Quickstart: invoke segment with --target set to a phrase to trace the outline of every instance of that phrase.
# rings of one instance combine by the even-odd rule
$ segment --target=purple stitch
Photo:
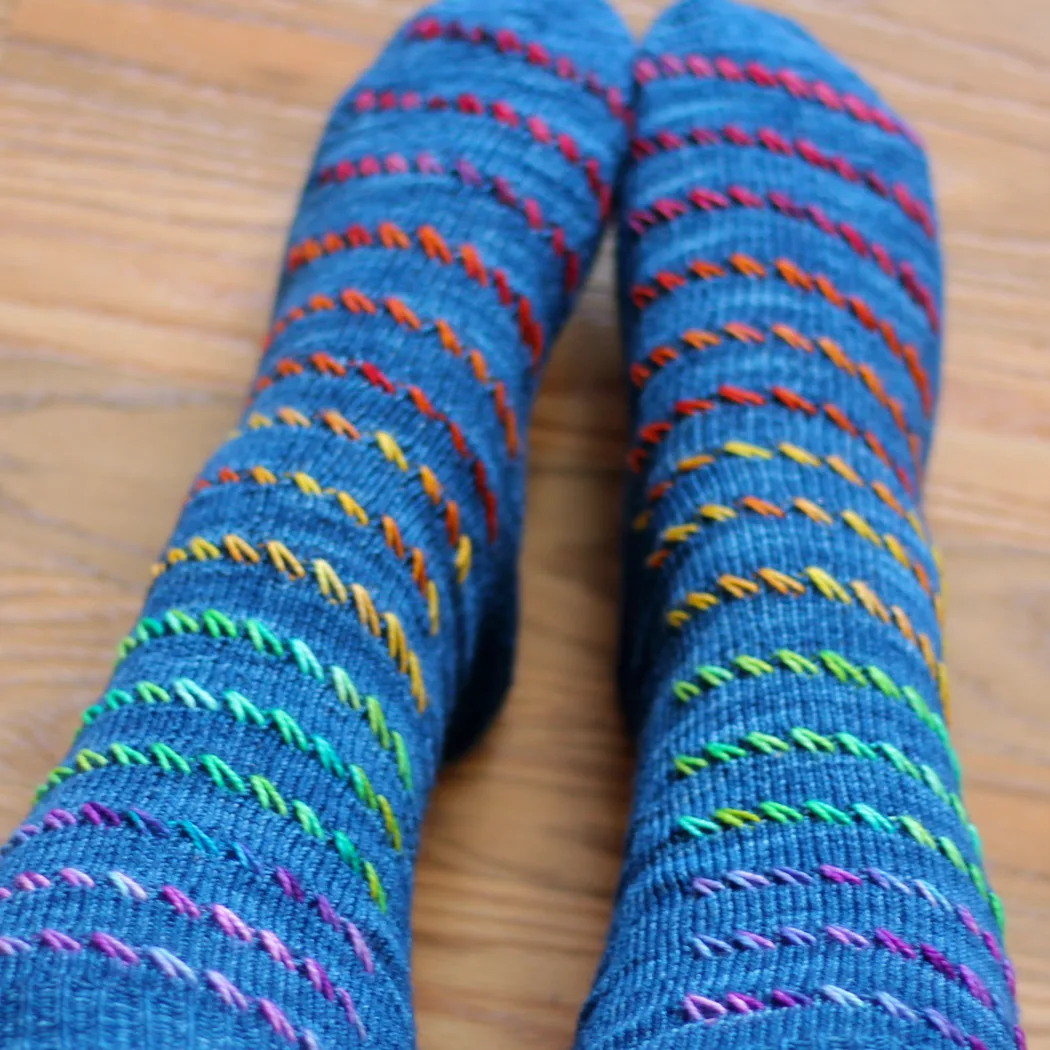
[[[0,935],[0,954],[9,957],[14,956],[18,951],[31,951],[31,945],[25,941],[17,937]]]
[[[248,998],[227,978],[216,970],[210,970],[205,973],[206,982],[223,1000],[227,1005],[243,1011],[249,1008]]]
[[[235,856],[244,867],[256,874],[263,874],[264,870],[248,847],[239,842],[234,842],[231,848]]]
[[[1027,1040],[1025,1034],[1019,1025],[1014,1025],[1014,1032],[1017,1050],[1027,1050]]]
[[[919,1021],[919,1016],[908,1006],[885,991],[874,994],[874,1000],[890,1013],[893,1017],[911,1022]]]
[[[312,903],[321,917],[322,921],[336,929],[340,929],[340,920],[328,900],[324,895],[318,894]]]
[[[722,883],[715,880],[702,877],[698,877],[693,880],[692,886],[700,895],[706,897],[711,895],[726,888]]]
[[[725,995],[725,1002],[732,1011],[742,1014],[747,1014],[761,1011],[765,1009],[765,1004],[753,996],[743,993],[738,993],[732,992]]]
[[[12,891],[4,887],[0,887],[0,902],[8,899],[13,895]]]
[[[840,884],[847,884],[854,887],[862,885],[863,881],[861,877],[844,869],[825,864],[822,864],[818,869],[821,875],[833,882]]]
[[[218,904],[213,904],[210,909],[213,917],[223,931],[230,937],[249,943],[253,940],[253,930],[238,916],[225,906]]]
[[[356,956],[360,961],[366,973],[370,975],[374,973],[374,965],[371,953],[361,932],[357,926],[349,920],[344,920],[344,927],[346,936],[352,947]]]
[[[925,1008],[922,1012],[938,1032],[962,1047],[966,1045],[966,1038],[960,1029],[934,1008]]]
[[[302,960],[301,966],[303,973],[317,991],[330,1001],[334,1001],[335,993],[329,977],[321,965],[309,956]]]
[[[870,946],[870,941],[862,935],[857,932],[841,926],[833,925],[826,925],[825,930],[830,938],[844,945],[859,948],[865,948]]]
[[[198,906],[180,890],[170,885],[164,885],[159,892],[159,896],[170,904],[179,915],[186,915],[195,920],[201,918],[201,912]]]
[[[82,947],[80,943],[68,935],[50,928],[45,928],[38,935],[40,941],[43,946],[55,951],[74,952],[79,951]]]
[[[731,945],[725,941],[709,935],[699,934],[694,937],[694,946],[697,952],[702,956],[706,958],[713,958],[716,952],[727,953],[731,953],[733,949]]]
[[[811,875],[800,870],[786,867],[780,867],[772,870],[771,874],[782,881],[787,884],[795,884],[803,886],[808,886],[813,885],[815,881]]]
[[[296,1034],[284,1013],[271,1001],[261,997],[258,1001],[259,1012],[278,1035],[291,1042],[296,1042]]]
[[[989,991],[984,983],[971,968],[961,963],[957,966],[958,978],[972,995],[980,1001],[986,1007],[991,1008],[993,1004]]]
[[[347,1021],[354,1026],[363,1042],[367,1037],[367,1032],[358,1014],[352,998],[346,990],[342,988],[336,988],[336,995],[344,1010]]]
[[[270,957],[291,972],[296,972],[295,963],[288,949],[274,932],[266,930],[259,930],[258,935],[259,944]]]
[[[718,1002],[696,994],[691,993],[686,995],[683,1001],[683,1007],[689,1019],[696,1021],[709,1021],[724,1016],[729,1012],[723,1005]]]
[[[131,807],[130,812],[135,814],[152,834],[158,837],[167,837],[170,833],[169,829],[159,820],[140,808],[136,807]]]
[[[297,902],[302,902],[305,896],[301,886],[295,878],[288,870],[283,867],[274,868],[273,877],[284,893]]]
[[[738,931],[735,936],[738,943],[747,950],[757,950],[764,949],[771,950],[776,948],[775,942],[770,939],[759,934],[748,931]]]
[[[88,943],[102,952],[110,958],[116,959],[129,965],[135,965],[139,963],[139,956],[128,945],[109,934],[99,931],[91,934]]]
[[[920,943],[919,948],[924,958],[939,972],[950,979],[956,980],[956,972],[955,968],[944,956],[941,952],[931,945],[924,943]]]
[[[1011,994],[1014,994],[1016,989],[1016,975],[1012,964],[1009,960],[1004,958],[1002,962],[1003,969]]]
[[[791,926],[785,926],[780,929],[780,933],[790,944],[809,947],[816,946],[817,939],[813,934]]]
[[[74,814],[64,809],[56,808],[49,811],[43,818],[43,825],[51,831],[63,826],[71,826],[76,824],[76,818]]]
[[[11,840],[12,844],[22,844],[34,835],[39,834],[41,830],[37,825],[25,824],[18,828],[12,836]]]
[[[894,953],[900,954],[909,960],[916,960],[918,956],[914,948],[894,933],[883,928],[876,928],[873,934],[876,940]]]

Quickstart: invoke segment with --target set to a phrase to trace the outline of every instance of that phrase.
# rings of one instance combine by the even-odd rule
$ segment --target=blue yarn
[[[775,268],[780,259],[858,299],[917,351],[935,400],[941,340],[927,317],[940,302],[940,257],[919,216],[933,207],[924,154],[906,135],[877,126],[869,108],[883,105],[867,85],[795,26],[780,18],[722,0],[685,0],[661,17],[642,48],[635,102],[639,140],[672,133],[650,152],[640,145],[623,181],[620,268],[628,364],[631,368],[634,465],[627,496],[621,682],[629,720],[639,733],[640,768],[620,890],[605,955],[579,1023],[578,1049],[767,1048],[1015,1047],[1017,1014],[1001,951],[997,901],[981,884],[979,847],[950,799],[959,782],[943,737],[938,687],[920,650],[898,626],[866,611],[850,581],[865,581],[886,608],[899,607],[940,658],[940,633],[931,601],[914,569],[899,563],[881,536],[897,536],[933,591],[940,590],[937,564],[904,513],[923,514],[916,498],[863,437],[850,435],[822,410],[830,402],[882,445],[886,457],[913,473],[909,443],[856,367],[873,369],[927,455],[934,418],[889,340],[833,294],[791,285]],[[769,201],[769,192],[785,193],[796,206],[813,206],[914,267],[916,279],[933,291],[925,303],[839,235]],[[669,220],[654,212],[697,186],[725,196],[707,212],[689,204]],[[855,173],[862,169],[908,187],[911,213]],[[806,593],[784,596],[755,574],[769,566],[802,581]],[[852,164],[855,177],[804,159],[798,140]],[[847,601],[824,597],[805,572],[815,565],[843,584]],[[958,848],[957,865],[936,842],[924,845],[905,815]],[[817,338],[830,338],[852,361],[852,376],[817,347]],[[786,387],[813,404],[812,412],[788,409],[772,391]],[[740,406],[719,392],[723,385],[761,395],[762,405]],[[779,71],[793,70],[810,84],[804,99],[787,90]],[[756,138],[770,128],[792,144],[782,156]],[[774,334],[772,325],[786,326],[810,340],[808,352]],[[727,574],[752,582],[762,593],[733,598]],[[764,207],[732,205],[734,186],[764,197]],[[731,261],[739,253],[761,264],[764,276],[748,276]],[[693,349],[681,335],[714,332],[718,344]],[[849,509],[869,523],[875,543],[842,519]],[[682,605],[691,591],[719,599],[707,610]],[[731,508],[737,516],[720,522],[699,513],[710,504]],[[804,747],[791,736],[800,727],[832,743]],[[916,693],[877,688],[872,668]],[[704,280],[687,268],[697,259],[721,267]],[[792,505],[801,496],[827,516],[815,521]],[[730,59],[731,65],[686,64],[689,55]],[[851,754],[835,735],[878,750]],[[749,325],[758,336],[733,336],[723,325]],[[748,509],[742,498],[758,497],[777,512]],[[827,457],[849,464],[858,479],[835,472]],[[670,347],[675,359],[653,365],[650,353]],[[691,614],[672,627],[665,615],[678,607]],[[700,526],[689,535],[664,531],[688,521]],[[666,539],[661,567],[644,564]],[[692,411],[675,406],[696,398],[711,404]]]
[[[205,465],[170,541],[171,556],[153,585],[109,686],[47,790],[0,857],[0,1047],[89,1048],[406,1047],[415,1044],[409,985],[409,918],[412,872],[422,814],[442,756],[468,747],[495,711],[510,679],[517,604],[516,570],[526,456],[509,452],[507,414],[525,431],[538,378],[521,324],[526,300],[548,346],[568,313],[566,253],[577,253],[581,279],[593,258],[601,226],[593,179],[613,182],[627,137],[618,102],[584,77],[626,95],[631,51],[627,33],[602,2],[445,0],[423,14],[436,33],[403,30],[333,113],[291,230],[292,256],[276,294],[274,336],[263,353],[257,390],[232,436]],[[489,115],[388,104],[390,92],[456,100],[471,94]],[[476,470],[493,493],[495,535],[490,538]],[[296,246],[339,235],[312,260]],[[435,585],[440,610],[434,634],[426,583]],[[427,705],[414,678],[405,648],[417,656]],[[465,548],[457,536],[470,537],[470,574],[460,583]],[[339,299],[348,287],[362,294],[355,313]],[[348,246],[353,226],[364,230],[372,245]],[[439,318],[460,341],[444,347]]]

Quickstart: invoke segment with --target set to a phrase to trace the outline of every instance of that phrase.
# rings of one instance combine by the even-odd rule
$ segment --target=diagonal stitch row
[[[505,100],[487,101],[472,93],[462,93],[454,98],[434,95],[426,97],[411,91],[399,93],[393,90],[367,88],[359,91],[347,101],[357,113],[384,112],[451,112],[490,119],[507,128],[523,130],[533,142],[553,148],[570,165],[582,168],[588,189],[597,201],[599,217],[602,221],[609,215],[612,199],[612,188],[602,177],[600,162],[595,158],[583,156],[577,139],[567,133],[555,131],[540,116],[520,114]]]
[[[999,1013],[986,985],[966,963],[953,963],[936,947],[926,942],[913,945],[899,935],[883,927],[878,927],[868,934],[838,924],[826,924],[816,933],[789,925],[780,926],[769,934],[741,929],[723,938],[698,932],[693,939],[694,949],[701,958],[711,959],[747,951],[774,951],[784,948],[818,949],[825,946],[841,946],[860,951],[876,949],[883,949],[905,960],[927,964],[949,981],[962,985],[970,996],[986,1008]]]
[[[649,282],[634,284],[630,293],[633,304],[639,310],[644,310],[664,296],[669,295],[692,279],[704,282],[727,278],[733,273],[758,281],[774,279],[774,274],[794,289],[808,294],[816,292],[837,309],[848,312],[866,331],[877,333],[895,358],[903,362],[920,395],[924,414],[929,417],[933,406],[930,381],[915,347],[901,342],[892,323],[877,316],[866,302],[857,296],[843,294],[825,275],[808,273],[791,260],[780,258],[771,263],[760,261],[745,253],[733,253],[724,264],[700,259],[690,261],[681,272],[665,270],[657,272]],[[650,376],[644,363],[638,362],[631,368],[631,379],[639,388]]]
[[[815,524],[830,526],[838,519],[864,540],[877,548],[890,554],[896,562],[911,573],[932,603],[938,624],[942,624],[943,614],[941,595],[933,587],[924,566],[892,533],[879,534],[865,518],[852,508],[841,511],[835,517],[814,501],[801,497],[793,499],[784,507],[765,499],[749,495],[738,499],[735,506],[709,503],[696,507],[692,520],[665,527],[659,535],[657,548],[646,558],[646,566],[651,569],[661,569],[673,555],[676,548],[687,543],[709,523],[722,523],[738,519],[741,511],[775,520],[786,520],[793,510]]]
[[[682,458],[674,466],[674,476],[651,485],[646,493],[646,501],[650,506],[637,515],[632,526],[637,532],[648,528],[652,514],[652,508],[670,492],[681,477],[690,475],[717,462],[722,457],[767,461],[782,457],[800,465],[819,469],[826,466],[835,474],[858,488],[869,488],[890,509],[909,524],[922,542],[927,543],[927,531],[915,510],[906,510],[882,481],[868,481],[858,475],[851,466],[836,455],[820,456],[787,442],[782,442],[773,449],[742,441],[730,441],[708,453],[701,453]],[[931,548],[931,553],[937,563],[936,551]]]
[[[217,755],[209,753],[186,757],[168,744],[158,741],[146,745],[141,749],[117,742],[107,746],[108,755],[82,749],[75,757],[73,767],[61,766],[54,768],[36,794],[37,801],[54,787],[72,778],[107,768],[157,768],[167,775],[176,773],[185,776],[202,773],[220,790],[235,796],[254,798],[259,807],[294,822],[312,839],[334,848],[341,860],[365,881],[371,898],[382,911],[386,911],[386,895],[374,866],[362,856],[347,834],[340,829],[326,828],[311,807],[300,800],[286,801],[269,779],[259,774],[243,776]]]
[[[427,605],[432,629],[436,627],[439,608],[439,596],[436,583],[428,576],[424,552],[416,546],[406,546],[399,526],[394,518],[387,514],[372,519],[358,501],[346,491],[322,485],[318,480],[302,471],[288,472],[278,476],[265,466],[255,465],[239,472],[229,467],[219,468],[213,479],[200,477],[193,483],[192,494],[234,484],[254,484],[265,487],[291,483],[305,496],[330,499],[338,505],[350,521],[362,527],[375,526],[382,535],[385,546],[401,561],[409,567],[412,579]],[[461,571],[457,576],[457,582],[463,584],[467,574]]]
[[[808,679],[830,676],[842,684],[861,689],[872,689],[889,699],[907,704],[923,724],[933,732],[944,747],[953,769],[958,776],[959,762],[951,743],[944,719],[931,709],[921,694],[911,685],[900,686],[881,668],[870,664],[861,666],[832,650],[822,650],[811,658],[789,649],[780,648],[767,658],[744,654],[732,658],[725,664],[706,664],[697,666],[694,671],[695,680],[679,679],[673,684],[672,693],[681,702],[686,703],[708,692],[733,682],[785,673]]]
[[[886,816],[865,803],[855,803],[843,808],[819,800],[807,800],[797,807],[774,801],[759,802],[752,810],[727,807],[718,809],[707,818],[688,815],[678,818],[677,827],[688,836],[699,839],[769,823],[785,826],[815,821],[829,826],[854,827],[859,824],[881,833],[906,835],[920,845],[944,856],[958,871],[967,874],[983,899],[990,900],[995,896],[988,887],[979,864],[967,862],[953,841],[945,836],[934,836],[915,818],[907,815]]]
[[[935,770],[927,764],[913,761],[897,747],[887,742],[865,743],[848,732],[820,733],[809,728],[797,726],[780,735],[764,731],[751,731],[734,743],[710,742],[703,745],[694,753],[675,755],[672,768],[682,777],[691,777],[702,770],[758,756],[771,757],[798,751],[814,755],[831,755],[842,754],[873,762],[886,761],[898,772],[925,785],[941,801],[950,807],[955,815],[971,833],[975,848],[980,851],[979,838],[959,795],[947,788]]]
[[[864,611],[884,624],[892,624],[908,642],[920,652],[933,679],[938,685],[942,703],[946,706],[946,674],[935,653],[933,643],[925,633],[916,632],[904,610],[894,604],[888,609],[869,585],[859,580],[850,580],[847,587],[825,570],[815,566],[806,566],[797,576],[769,567],[758,568],[749,576],[730,573],[719,575],[714,586],[721,592],[722,598],[709,591],[694,591],[687,593],[665,617],[667,625],[678,630],[691,620],[696,613],[703,613],[726,601],[747,599],[767,594],[790,598],[811,594],[826,600],[846,606],[854,604],[850,589]]]
[[[309,237],[291,246],[287,256],[287,270],[294,273],[318,259],[350,251],[375,247],[390,251],[421,250],[428,259],[447,267],[458,263],[470,281],[483,288],[493,288],[500,306],[508,309],[514,318],[521,340],[529,351],[532,368],[537,368],[546,343],[542,323],[535,318],[531,300],[512,289],[502,269],[485,267],[475,246],[468,243],[457,244],[454,251],[434,226],[427,224],[419,226],[413,238],[392,222],[379,222],[374,233],[362,224],[353,224],[341,232],[331,231],[316,237]],[[445,321],[434,321],[434,328],[440,332],[443,347],[458,356],[462,351],[460,342]],[[467,357],[479,379],[487,382],[488,367],[480,351],[475,349],[468,352]],[[406,317],[406,308],[402,303],[398,316]],[[516,443],[510,442],[511,455],[516,454]]]
[[[309,574],[300,560],[283,542],[273,539],[254,545],[235,533],[227,533],[217,543],[200,536],[192,537],[184,547],[169,548],[163,561],[153,566],[156,577],[175,566],[193,560],[203,562],[228,559],[245,566],[268,566],[288,580],[299,581],[311,576],[318,592],[331,603],[337,605],[353,604],[361,625],[376,639],[385,639],[388,655],[410,682],[410,691],[419,712],[426,709],[427,699],[418,656],[408,644],[404,629],[397,615],[389,611],[379,613],[368,590],[359,583],[350,583],[349,588],[325,559],[311,558]]]
[[[801,413],[812,418],[822,415],[839,429],[854,439],[861,439],[878,459],[893,472],[910,496],[915,490],[915,483],[905,468],[890,457],[877,435],[870,431],[862,431],[837,405],[825,403],[819,407],[798,393],[782,386],[773,386],[764,392],[747,389],[728,384],[721,384],[713,394],[703,397],[676,400],[672,410],[673,418],[654,421],[639,428],[633,445],[628,453],[627,462],[629,469],[636,473],[640,473],[649,453],[663,442],[671,432],[675,422],[714,411],[720,405],[753,408],[776,404],[790,411]]]
[[[258,1014],[279,1037],[306,1050],[319,1050],[320,1045],[312,1032],[295,1028],[281,1009],[269,999],[248,996],[219,971],[213,969],[197,972],[182,959],[163,947],[133,947],[106,932],[96,931],[79,940],[64,932],[45,928],[29,940],[13,936],[0,936],[0,957],[12,957],[37,950],[74,954],[86,950],[97,952],[128,967],[137,967],[149,962],[167,978],[192,988],[205,987],[220,998],[227,1006],[241,1013]],[[363,1040],[364,1030],[348,993],[340,989],[345,999],[340,1000],[345,1013]]]
[[[261,709],[237,690],[225,690],[220,700],[193,680],[183,677],[174,680],[168,689],[153,681],[139,681],[129,689],[110,688],[100,703],[93,705],[82,715],[82,728],[95,723],[103,713],[139,703],[147,705],[180,704],[189,709],[228,714],[241,725],[274,730],[285,745],[301,752],[317,762],[326,773],[350,785],[359,801],[380,816],[392,846],[400,853],[402,846],[402,833],[390,801],[374,790],[366,772],[359,766],[341,759],[330,742],[320,735],[307,733],[291,714],[281,708]],[[73,756],[73,765],[82,771],[108,763],[104,755],[84,748]]]
[[[880,1008],[895,1019],[911,1023],[924,1023],[955,1044],[968,1050],[989,1050],[986,1044],[976,1036],[966,1033],[934,1007],[912,1008],[886,991],[863,995],[826,983],[811,994],[776,988],[765,1001],[747,993],[729,992],[719,1001],[691,992],[685,996],[682,1006],[686,1019],[692,1022],[717,1022],[733,1016],[750,1015],[771,1010],[811,1007],[821,1003],[833,1004],[850,1009]],[[1015,1027],[1013,1033],[1017,1050],[1023,1050],[1024,1040],[1019,1028]]]
[[[425,465],[414,466],[409,463],[395,437],[389,431],[377,430],[370,434],[362,432],[340,413],[332,409],[320,411],[311,419],[292,406],[284,406],[277,409],[273,416],[253,411],[245,422],[247,430],[257,430],[280,425],[295,428],[309,429],[317,425],[337,436],[351,441],[374,445],[384,458],[401,472],[415,477],[430,503],[438,510],[445,525],[449,544],[456,549],[454,562],[459,580],[465,580],[470,570],[473,545],[468,535],[461,531],[461,515],[458,503],[446,497],[444,487],[433,470]],[[234,432],[231,439],[241,436],[241,432]]]
[[[761,127],[751,133],[739,125],[726,124],[720,128],[696,127],[683,134],[664,128],[632,141],[633,158],[637,162],[660,154],[697,146],[701,147],[723,145],[762,148],[778,156],[796,158],[811,166],[836,175],[847,182],[863,186],[878,196],[895,204],[909,220],[919,225],[928,237],[934,238],[936,231],[929,209],[900,182],[890,185],[874,169],[859,167],[840,154],[829,154],[808,140],[796,138],[792,141],[771,127]]]
[[[640,237],[653,227],[677,221],[692,210],[708,213],[739,208],[763,210],[769,207],[789,219],[807,223],[826,235],[844,242],[858,257],[876,264],[881,271],[898,282],[913,302],[922,309],[932,330],[937,333],[941,327],[934,295],[920,281],[912,263],[894,260],[881,245],[867,240],[850,223],[832,221],[818,205],[798,205],[785,192],[772,190],[759,194],[743,186],[732,185],[723,192],[704,187],[696,187],[688,191],[683,198],[661,198],[647,207],[634,210],[627,215],[627,225],[635,235]]]
[[[25,824],[18,828],[7,843],[0,847],[0,855],[6,854],[41,834],[89,828],[132,830],[157,839],[167,839],[174,836],[188,841],[194,849],[212,858],[231,859],[253,874],[263,877],[276,885],[284,896],[296,903],[306,905],[324,923],[344,937],[367,974],[374,973],[374,960],[362,933],[352,921],[337,913],[324,894],[307,892],[297,877],[284,867],[278,866],[271,869],[264,867],[242,842],[223,847],[191,821],[185,819],[162,821],[138,807],[117,811],[100,802],[86,802],[80,805],[78,813],[56,808],[45,813],[39,824]],[[0,901],[10,892],[0,887]]]
[[[458,20],[445,20],[429,15],[417,20],[405,30],[405,39],[412,41],[454,40],[492,48],[502,55],[512,55],[521,58],[531,66],[549,71],[560,79],[579,85],[602,101],[616,119],[629,124],[631,115],[620,89],[602,83],[593,72],[582,73],[568,56],[552,56],[545,46],[538,42],[524,40],[513,30],[502,28],[495,29],[479,25],[468,26]]]
[[[393,752],[399,776],[406,789],[412,792],[412,773],[409,755],[401,734],[388,728],[380,702],[373,696],[361,696],[346,670],[337,664],[323,665],[306,642],[296,638],[280,638],[261,622],[251,618],[239,620],[215,609],[205,609],[195,617],[181,609],[170,609],[156,616],[142,618],[118,645],[117,667],[135,650],[159,638],[203,634],[218,641],[239,641],[249,643],[260,655],[291,662],[301,675],[324,684],[332,689],[340,703],[364,714],[370,730],[382,749]],[[124,701],[110,699],[120,691],[111,689],[101,703],[88,709],[85,718],[92,717],[94,712]]]
[[[468,188],[491,196],[502,206],[518,212],[525,218],[528,228],[548,240],[552,251],[561,264],[563,289],[566,294],[576,291],[580,276],[580,260],[578,251],[568,246],[564,228],[547,220],[541,203],[533,198],[522,197],[502,176],[483,176],[465,157],[444,161],[430,153],[423,152],[412,158],[397,153],[370,155],[355,160],[343,159],[319,169],[313,180],[320,186],[340,184],[357,179],[368,179],[380,176],[420,175],[431,177],[448,177],[456,180]]]
[[[389,396],[405,400],[428,421],[438,422],[446,431],[453,448],[469,469],[475,490],[484,510],[489,542],[493,541],[497,535],[498,513],[496,497],[489,484],[484,464],[467,442],[459,426],[446,414],[437,410],[424,392],[416,385],[393,382],[371,362],[352,360],[338,361],[325,352],[310,354],[308,364],[289,358],[283,358],[275,364],[271,373],[258,378],[253,389],[256,393],[284,379],[304,374],[308,367],[321,374],[337,378],[360,376],[373,388]],[[310,304],[311,309],[318,311],[336,309],[329,299],[315,297]]]
[[[316,991],[328,1001],[342,1006],[346,1019],[360,1035],[361,1028],[355,1012],[347,1008],[353,1001],[349,991],[334,984],[322,965],[310,956],[296,958],[274,931],[253,928],[231,908],[220,904],[199,904],[181,890],[167,883],[153,893],[125,872],[115,869],[96,879],[82,869],[64,866],[53,880],[38,872],[24,872],[12,879],[12,891],[0,887],[0,901],[11,898],[13,892],[38,893],[61,883],[78,889],[100,891],[112,886],[126,901],[143,904],[153,900],[168,904],[175,913],[191,922],[210,921],[228,938],[239,943],[255,946],[286,971],[304,977]]]
[[[921,463],[922,440],[908,425],[901,402],[889,395],[881,378],[871,365],[856,362],[830,337],[808,338],[789,325],[778,323],[770,325],[767,331],[742,322],[728,322],[715,329],[689,329],[676,337],[683,350],[701,351],[734,342],[743,345],[762,345],[775,338],[791,348],[811,354],[817,349],[837,368],[850,377],[859,380],[880,405],[889,412],[896,427],[906,441],[914,459]],[[634,385],[641,390],[655,373],[683,357],[681,351],[673,345],[661,345],[648,353],[642,362],[632,364],[629,375]]]
[[[833,111],[842,113],[861,123],[874,125],[888,134],[903,136],[916,145],[918,140],[913,131],[887,111],[869,103],[850,93],[840,91],[824,82],[805,78],[790,69],[772,70],[756,60],[736,60],[726,56],[660,54],[641,56],[635,64],[635,80],[640,86],[658,79],[670,79],[687,76],[699,79],[715,78],[734,83],[747,83],[760,88],[787,92],[796,100],[813,102]]]

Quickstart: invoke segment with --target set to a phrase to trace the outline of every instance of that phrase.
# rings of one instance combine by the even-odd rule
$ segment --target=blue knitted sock
[[[630,718],[640,733],[640,770],[622,880],[608,947],[579,1027],[580,1050],[683,1048],[1008,1048],[1020,1043],[1010,968],[1002,952],[1000,905],[984,880],[978,843],[958,793],[958,772],[945,729],[946,689],[941,664],[939,574],[918,500],[931,433],[938,371],[940,268],[925,159],[915,137],[859,78],[789,22],[723,0],[688,0],[659,19],[636,65],[637,137],[624,189],[621,270],[634,424],[628,509],[622,685]]]
[[[421,818],[443,751],[465,747],[489,717],[507,686],[512,656],[525,457],[522,438],[543,359],[593,255],[627,134],[624,104],[632,58],[629,36],[603,1],[445,0],[410,24],[335,109],[303,195],[254,392],[235,433],[204,466],[161,561],[141,619],[122,644],[111,684],[0,861],[0,1047],[42,1050],[412,1046],[414,1041],[409,984],[409,896]]]

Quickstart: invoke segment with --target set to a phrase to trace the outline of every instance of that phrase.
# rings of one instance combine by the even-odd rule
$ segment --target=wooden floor
[[[0,832],[24,815],[31,789],[66,747],[71,730],[105,681],[114,643],[135,617],[150,561],[166,536],[196,466],[235,420],[256,356],[286,225],[326,106],[411,8],[404,0],[0,0],[0,502]],[[991,877],[1005,899],[1032,1050],[1050,1050],[1050,72],[1050,15],[1045,0],[778,0],[776,7],[797,16],[866,72],[927,136],[935,156],[951,275],[946,393],[929,497],[950,583],[949,643],[956,701],[955,737],[965,759],[967,799],[984,833]],[[615,529],[624,431],[608,264],[585,295],[579,317],[557,353],[536,417],[525,565],[525,611],[517,687],[502,719],[479,753],[445,775],[428,824],[417,898],[416,990],[423,1050],[565,1048],[603,938],[629,794],[630,755],[617,722],[611,679],[617,582]],[[623,0],[621,7],[639,31],[660,5],[656,0]]]

